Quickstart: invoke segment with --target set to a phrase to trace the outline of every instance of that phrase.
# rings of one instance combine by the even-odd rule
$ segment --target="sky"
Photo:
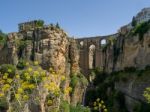
[[[45,24],[49,24],[52,23],[56,24],[58,22],[63,29],[67,32],[69,36],[73,36],[78,38],[82,37],[99,36],[107,35],[111,34],[116,33],[119,28],[124,25],[129,23],[132,19],[132,17],[136,15],[142,8],[146,7],[150,7],[150,0],[0,0],[0,28],[4,33],[17,32],[18,30],[18,24],[24,22],[33,20],[37,19],[41,19],[45,21]]]

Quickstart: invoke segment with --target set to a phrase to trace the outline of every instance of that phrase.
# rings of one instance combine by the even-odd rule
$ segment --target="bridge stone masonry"
[[[79,65],[80,65],[81,71],[83,74],[88,75],[92,69],[96,68],[105,69],[105,57],[106,59],[104,52],[103,53],[104,47],[105,46],[109,43],[110,39],[111,38],[115,38],[113,39],[117,38],[118,34],[116,32],[116,34],[105,36],[88,37],[82,38],[77,38],[76,40],[79,50],[80,54]]]

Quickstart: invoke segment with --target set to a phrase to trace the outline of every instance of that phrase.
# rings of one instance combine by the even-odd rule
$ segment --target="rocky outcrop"
[[[143,95],[145,88],[149,87],[150,85],[150,79],[149,70],[144,70],[142,74],[140,75],[142,76],[138,76],[138,72],[136,72],[121,74],[124,76],[121,76],[122,78],[123,79],[116,82],[115,83],[115,89],[122,92],[124,94],[125,98],[125,102],[127,107],[130,112],[133,112],[134,106],[135,108],[136,104],[138,104],[142,102],[142,103],[146,103],[146,100]]]
[[[17,65],[20,60],[29,61],[38,61],[42,68],[49,71],[51,69],[52,69],[57,73],[60,75],[64,75],[66,79],[61,85],[64,90],[70,87],[70,82],[72,73],[73,74],[80,74],[79,61],[79,52],[77,47],[76,42],[73,38],[69,38],[67,34],[61,29],[55,26],[51,25],[47,26],[44,26],[40,28],[36,28],[28,30],[24,30],[17,33],[10,33],[7,38],[7,42],[5,46],[1,46],[0,53],[1,54],[0,59],[0,64],[8,63],[9,64]],[[67,101],[75,106],[76,106],[77,103],[81,103],[84,90],[87,85],[81,82],[74,86],[76,87],[75,88],[72,92],[73,95],[68,94],[64,94],[63,99]]]
[[[137,35],[138,36],[127,37],[122,40],[123,42],[122,47],[123,48],[119,47],[120,49],[119,53],[118,58],[115,63],[116,63],[115,68],[115,70],[120,70],[126,67],[135,67],[141,69],[143,69],[145,66],[150,64],[150,57],[149,59],[150,55],[150,31],[148,32],[144,35],[143,40],[139,40],[139,36]]]

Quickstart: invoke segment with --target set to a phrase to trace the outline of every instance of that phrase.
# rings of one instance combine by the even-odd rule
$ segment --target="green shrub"
[[[58,22],[56,25],[56,28],[60,29],[60,26]]]
[[[150,104],[142,103],[140,112],[150,112]]]
[[[22,59],[20,59],[17,65],[17,68],[20,69],[24,69],[26,64],[26,61]]]
[[[0,99],[0,112],[6,112],[6,111],[8,108],[8,104],[6,100],[7,99],[3,97],[1,98]]]
[[[88,85],[88,81],[84,75],[80,73],[79,75],[78,73],[78,77],[80,81],[83,85]]]
[[[107,77],[107,73],[102,72],[102,70],[98,69],[94,69],[93,71],[95,75],[96,73],[95,78],[93,82],[94,85],[98,85],[98,84],[103,82],[106,78]]]
[[[86,97],[85,101],[85,105],[87,105],[91,107],[93,104],[92,103],[96,100],[97,96],[97,91],[94,89],[88,89],[86,93],[85,99]]]
[[[70,112],[90,112],[90,109],[81,105],[76,105],[78,106],[70,106]]]
[[[126,67],[125,66],[124,71],[127,72],[131,73],[136,71],[136,68],[134,67]]]
[[[119,102],[120,108],[125,108],[125,99],[124,94],[120,91],[116,91],[114,96],[117,101]]]
[[[8,64],[4,64],[0,66],[0,71],[2,74],[7,73],[9,73],[9,77],[13,77],[15,75],[16,69],[14,65]]]
[[[6,43],[6,38],[7,40],[6,34],[5,34],[1,32],[0,33],[0,44],[5,45]]]
[[[135,104],[133,108],[133,112],[141,112],[141,104],[139,103],[140,104]]]
[[[88,81],[87,80],[83,74],[72,74],[71,78],[70,85],[72,88],[72,93],[73,93],[75,88],[77,84],[80,84],[81,86],[84,85],[84,86],[88,85]]]
[[[70,84],[72,88],[76,88],[75,87],[78,82],[79,78],[78,79],[77,75],[73,75],[71,78],[71,80]]]
[[[131,25],[134,27],[137,25],[137,22],[134,16],[132,19]]]
[[[150,65],[147,65],[145,68],[145,70],[150,70]]]
[[[141,23],[137,25],[136,26],[132,31],[132,34],[135,35],[139,34],[139,40],[141,41],[142,40],[145,33],[147,33],[147,32],[150,28],[150,19],[149,21]]]
[[[36,23],[36,27],[43,27],[44,23],[44,21],[42,20],[38,20]]]
[[[70,106],[68,102],[66,101],[61,101],[60,108],[60,112],[70,112]]]

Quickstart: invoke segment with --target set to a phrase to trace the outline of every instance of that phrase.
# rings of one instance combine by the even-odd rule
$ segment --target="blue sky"
[[[142,8],[146,7],[150,7],[150,0],[0,0],[0,29],[4,32],[8,33],[9,32],[14,32],[18,31],[18,23],[36,19],[42,19],[44,20],[46,24],[54,23],[58,22],[63,29],[70,35],[68,36],[83,37],[102,35],[106,35],[114,33],[119,29],[119,27],[124,25],[130,22],[131,21],[133,16],[137,14]]]

